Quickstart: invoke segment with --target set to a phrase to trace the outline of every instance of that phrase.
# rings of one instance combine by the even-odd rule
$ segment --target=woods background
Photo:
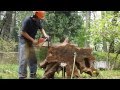
[[[96,59],[96,61],[106,61],[108,66],[107,70],[108,69],[120,69],[120,55],[119,57],[120,51],[120,11],[47,11],[46,16],[46,20],[42,22],[42,24],[47,33],[51,36],[52,43],[57,43],[63,36],[65,37],[69,37],[72,43],[76,44],[80,47],[82,48],[89,47],[93,49],[93,54],[95,55]],[[18,57],[18,38],[21,27],[22,22],[26,16],[32,16],[33,12],[31,11],[0,11],[0,61],[2,62],[13,63],[17,63]],[[43,60],[43,59],[45,55],[45,51],[43,50],[44,51],[39,50],[37,53],[38,60]],[[36,40],[37,39],[42,36],[41,35],[39,31],[36,36]]]

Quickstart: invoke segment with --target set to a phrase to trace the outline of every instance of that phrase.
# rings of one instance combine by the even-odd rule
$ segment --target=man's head
[[[33,11],[34,15],[39,19],[44,19],[45,17],[45,13],[47,12],[43,11]]]

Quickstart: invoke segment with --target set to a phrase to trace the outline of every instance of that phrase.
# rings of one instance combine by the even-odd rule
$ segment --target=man
[[[27,77],[27,64],[28,64],[30,71],[30,78],[36,78],[37,64],[37,59],[35,53],[34,46],[37,46],[38,42],[39,41],[35,40],[35,36],[37,32],[38,28],[44,36],[44,37],[49,38],[49,37],[46,33],[42,26],[40,21],[45,18],[45,11],[34,11],[34,15],[31,17],[27,17],[23,22],[22,26],[22,30],[20,34],[19,43],[19,79],[23,79]]]

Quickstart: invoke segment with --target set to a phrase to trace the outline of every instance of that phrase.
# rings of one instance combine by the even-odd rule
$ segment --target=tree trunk
[[[1,21],[1,14],[2,12],[0,10],[0,23]]]
[[[112,50],[114,50],[112,46],[114,46],[114,40],[110,43],[109,47],[108,56],[107,55],[108,66],[108,70],[112,69],[111,68],[111,64],[112,66],[110,59],[110,53],[114,53],[114,51]]]
[[[6,11],[6,14],[4,19],[3,20],[4,24],[3,24],[2,28],[1,32],[2,31],[1,35],[3,39],[8,40],[9,40],[10,34],[11,25],[12,21],[12,15],[13,11]]]
[[[1,18],[6,16],[2,15],[6,12],[4,11],[0,11],[0,37],[2,33],[2,29],[5,23],[5,21]]]
[[[107,44],[105,39],[104,38],[103,36],[103,48],[102,46],[103,51],[107,52],[108,51],[107,48]],[[105,12],[103,11],[101,11],[101,17],[103,20],[105,16]],[[105,25],[103,29],[104,31],[105,27]]]
[[[113,11],[113,14],[114,16],[112,20],[112,24],[113,26],[117,26],[117,23],[118,11]],[[114,39],[113,39],[110,44],[109,52],[112,53],[114,53]]]
[[[10,30],[11,33],[10,38],[12,38],[16,39],[18,37],[15,36],[16,30],[16,10],[15,12],[14,10],[13,15],[11,26],[11,32]]]
[[[90,35],[89,31],[90,27],[90,23],[91,11],[86,11],[86,31],[85,29],[86,33],[86,37],[87,36],[85,40],[85,47],[90,47],[89,44],[90,44],[89,39],[89,33]]]
[[[107,48],[107,44],[105,40],[103,38],[103,48],[102,46],[103,51],[107,52],[108,51]]]
[[[114,40],[112,40],[112,42],[110,44],[109,49],[109,53],[114,53]]]

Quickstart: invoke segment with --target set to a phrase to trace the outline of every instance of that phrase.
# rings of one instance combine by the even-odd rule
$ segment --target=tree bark
[[[90,44],[89,39],[89,33],[90,35],[89,31],[90,27],[90,23],[91,11],[86,11],[86,27],[85,32],[86,30],[86,36],[88,36],[85,40],[85,47],[90,47],[89,44]]]
[[[9,40],[11,27],[12,21],[12,15],[13,11],[6,11],[5,18],[3,20],[3,24],[2,28],[1,32],[2,30],[1,34],[2,38],[6,40]]]
[[[103,51],[107,52],[108,51],[107,48],[107,44],[105,39],[104,38],[103,36],[103,48],[102,46]],[[101,11],[101,18],[104,19],[105,15],[105,11]],[[105,29],[105,25],[104,28],[102,29]]]

